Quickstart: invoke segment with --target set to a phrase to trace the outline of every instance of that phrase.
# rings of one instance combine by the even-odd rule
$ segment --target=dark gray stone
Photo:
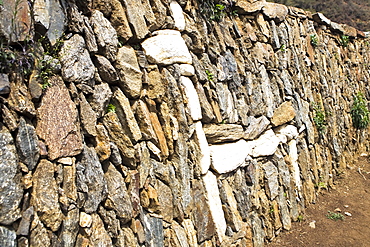
[[[34,214],[34,207],[32,206],[27,209],[27,210],[22,213],[22,218],[18,227],[17,231],[17,235],[28,236],[29,234],[31,221]]]
[[[20,120],[18,132],[16,139],[19,157],[22,162],[26,164],[29,170],[33,170],[35,167],[39,158],[40,154],[39,155],[38,138],[36,132],[33,126],[29,124],[28,125],[23,117]]]
[[[117,73],[115,69],[112,65],[108,59],[103,56],[97,55],[94,56],[93,61],[98,70],[100,76],[102,80],[108,83],[112,83],[116,82],[119,78]]]
[[[0,74],[0,95],[7,94],[10,92],[10,85],[9,78],[7,74]]]
[[[77,171],[77,185],[78,191],[85,193],[86,199],[84,203],[84,208],[86,213],[91,213],[96,212],[100,203],[106,198],[107,190],[107,186],[103,170],[98,157],[94,149],[86,146],[85,145],[81,157],[81,161],[77,163],[76,167]]]
[[[16,232],[8,229],[8,228],[1,226],[0,227],[0,246],[3,247],[15,247],[17,246],[16,237]]]
[[[146,246],[151,247],[163,247],[164,245],[163,223],[162,219],[156,218],[157,217],[152,217],[147,213],[142,211],[141,216],[141,220],[143,224],[145,232],[146,242]]]
[[[101,83],[103,84],[95,85],[93,94],[89,97],[88,98],[90,104],[92,108],[96,113],[98,118],[104,115],[106,111],[108,105],[110,101],[112,96],[112,92],[108,84],[106,83]]]

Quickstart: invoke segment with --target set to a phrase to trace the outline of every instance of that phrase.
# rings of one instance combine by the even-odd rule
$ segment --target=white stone
[[[201,172],[202,174],[206,174],[211,164],[210,153],[210,151],[206,137],[202,127],[202,123],[199,121],[195,123],[195,133],[196,139],[200,148],[200,156],[201,156],[200,160]]]
[[[174,30],[160,30],[152,33],[154,36],[149,38],[142,42],[142,46],[144,50],[149,62],[157,64],[166,65],[170,65],[176,63],[192,64],[192,58],[184,40],[181,36],[181,32]]]
[[[182,31],[185,29],[186,21],[185,23],[185,18],[181,7],[176,1],[172,1],[170,4],[171,13],[175,23],[175,27],[179,30]]]
[[[298,131],[296,127],[292,125],[284,125],[280,126],[273,130],[277,136],[278,134],[286,136],[288,142],[289,141],[293,139],[296,139],[298,136]]]
[[[182,76],[194,76],[195,74],[195,69],[192,65],[188,64],[180,64],[180,71]]]
[[[184,86],[187,99],[187,104],[189,108],[191,117],[195,121],[202,119],[202,115],[200,103],[198,95],[194,86],[191,80],[187,77],[181,76],[180,79],[181,84]]]
[[[86,212],[81,212],[80,214],[79,225],[82,227],[90,227],[92,223],[92,216],[88,214],[84,213]]]
[[[238,142],[232,143],[228,143],[216,145],[210,145],[211,159],[211,166],[217,173],[221,174],[229,172],[234,170],[241,166],[244,162],[247,157],[251,154],[253,146],[252,147],[252,142],[248,142],[244,140],[239,140]]]
[[[253,142],[253,149],[250,156],[255,157],[268,156],[273,155],[276,151],[280,142],[280,140],[274,133],[272,129],[268,130],[263,134],[256,140],[251,142],[252,144]]]
[[[300,174],[300,170],[298,162],[298,155],[297,144],[296,140],[291,140],[288,144],[289,148],[289,152],[290,164],[292,168],[292,173],[295,184],[299,191],[300,189],[301,191],[302,182],[301,184]]]
[[[216,231],[221,242],[225,237],[226,227],[227,229],[226,221],[225,219],[219,192],[217,183],[217,179],[215,175],[210,171],[205,175],[204,174],[203,179],[205,187],[206,192],[206,196],[208,200],[209,206],[213,220],[215,224]]]

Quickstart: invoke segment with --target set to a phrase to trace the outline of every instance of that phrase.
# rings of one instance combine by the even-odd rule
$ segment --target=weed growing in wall
[[[350,39],[349,40],[349,36],[345,35],[341,35],[340,40],[340,45],[344,47],[347,47],[349,43]]]
[[[227,4],[222,3],[216,0],[203,0],[200,5],[201,7],[201,12],[206,19],[210,21],[221,22],[227,15],[232,16],[238,16],[237,12],[236,10],[232,10],[232,3],[231,1]]]
[[[318,44],[318,38],[316,34],[312,34],[314,35],[310,35],[310,42],[312,46],[316,47]]]
[[[364,96],[361,92],[358,92],[354,97],[354,102],[353,104],[350,112],[352,117],[353,126],[357,129],[364,129],[368,127],[370,121],[369,114],[370,113],[367,106],[367,102],[365,97]]]
[[[326,114],[321,105],[317,103],[314,103],[313,106],[314,111],[314,115],[313,120],[320,135],[324,134],[327,126],[326,115]]]

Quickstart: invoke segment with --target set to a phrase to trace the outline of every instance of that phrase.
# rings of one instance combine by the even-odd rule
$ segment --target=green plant
[[[318,38],[316,34],[312,34],[311,36],[310,34],[310,41],[313,47],[314,45],[316,47],[318,44]]]
[[[361,92],[358,92],[354,97],[354,102],[353,104],[350,112],[352,117],[353,126],[357,129],[364,129],[368,127],[370,121],[369,114],[370,113],[367,106],[367,102],[365,97],[364,96]]]
[[[302,215],[298,215],[297,220],[298,222],[302,222],[304,220],[304,216]]]
[[[328,214],[326,214],[326,217],[329,219],[337,221],[338,220],[344,220],[344,218],[345,218],[343,214],[334,212],[328,211]]]
[[[341,35],[340,39],[340,43],[343,47],[347,47],[349,43],[349,36],[345,35]]]
[[[314,114],[313,120],[319,133],[320,134],[324,134],[327,126],[326,116],[325,112],[321,106],[315,102],[313,106],[315,115]]]
[[[226,15],[226,6],[222,4],[214,4],[212,14],[210,17],[210,19],[215,21],[218,22],[222,21],[223,19]]]
[[[205,70],[205,72],[207,75],[207,80],[209,81],[213,81],[214,80],[214,76],[213,73],[208,70]]]
[[[280,51],[285,52],[286,51],[286,47],[285,44],[282,44],[280,47]]]
[[[317,188],[321,188],[326,189],[327,188],[325,183],[324,182],[320,182],[316,184],[315,187]]]
[[[3,0],[0,0],[0,5],[3,5]]]
[[[112,104],[109,104],[107,108],[107,112],[116,112],[116,106]]]

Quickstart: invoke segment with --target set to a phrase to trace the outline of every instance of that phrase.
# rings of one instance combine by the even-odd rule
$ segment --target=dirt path
[[[336,181],[336,188],[329,191],[324,191],[318,198],[316,204],[312,204],[306,209],[304,221],[293,223],[291,231],[281,233],[274,241],[267,245],[269,247],[310,247],[314,246],[327,247],[370,247],[370,157],[362,157],[353,169],[347,169],[343,178]],[[337,220],[327,219],[328,211],[335,212],[335,209],[345,217],[344,220]],[[309,226],[310,223],[315,225],[315,229]],[[349,213],[353,216],[345,216]]]

